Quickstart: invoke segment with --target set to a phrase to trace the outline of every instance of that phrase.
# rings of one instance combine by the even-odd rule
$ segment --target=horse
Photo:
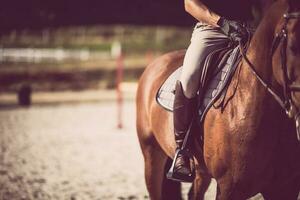
[[[221,109],[212,107],[208,112],[203,123],[204,139],[202,150],[197,134],[193,133],[192,137],[196,176],[189,193],[189,199],[202,199],[213,177],[217,183],[217,190],[216,199],[223,200],[237,200],[246,199],[259,193],[266,199],[274,200],[281,199],[296,200],[300,189],[300,145],[297,139],[297,134],[299,121],[300,97],[300,40],[300,2],[296,0],[276,0],[266,12],[251,40],[248,49],[235,72],[228,87],[225,99],[225,106]],[[174,158],[175,146],[172,113],[165,110],[158,105],[155,98],[157,91],[170,74],[182,65],[186,50],[179,50],[161,56],[148,65],[139,80],[136,98],[136,128],[141,149],[144,157],[146,186],[151,200],[170,199],[181,199],[181,184],[167,179],[165,174],[170,165],[170,158]]]

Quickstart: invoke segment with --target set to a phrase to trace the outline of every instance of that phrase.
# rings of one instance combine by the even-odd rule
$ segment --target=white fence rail
[[[94,52],[93,54],[90,50],[85,49],[75,50],[70,50],[59,48],[55,49],[51,49],[43,48],[45,49],[29,48],[0,48],[0,62],[27,62],[31,63],[50,62],[61,62],[67,60],[77,60],[84,61],[88,60],[92,57],[93,57]],[[97,57],[103,57],[108,58],[106,57],[110,56],[109,52],[97,52]]]

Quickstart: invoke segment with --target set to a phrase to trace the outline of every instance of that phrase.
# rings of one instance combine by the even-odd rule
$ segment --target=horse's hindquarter
[[[137,95],[137,125],[138,133],[141,145],[144,143],[148,143],[149,139],[151,140],[155,139],[168,156],[172,156],[174,152],[175,144],[173,131],[172,118],[171,112],[167,111],[157,104],[156,99],[156,94],[158,90],[162,84],[172,72],[182,65],[183,59],[186,51],[176,51],[164,55],[158,58],[146,68],[140,80]]]

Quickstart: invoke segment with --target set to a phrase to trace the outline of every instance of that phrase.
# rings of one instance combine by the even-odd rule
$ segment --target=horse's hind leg
[[[197,176],[193,183],[191,188],[188,194],[188,199],[191,200],[203,200],[204,198],[205,193],[207,190],[210,184],[211,180],[211,178],[204,175],[202,176]]]
[[[150,196],[150,200],[170,200],[170,199],[174,200],[181,199],[181,188],[180,184],[166,179],[165,173],[168,167],[165,165],[171,162],[167,161],[168,158],[158,144],[155,138],[152,136],[150,140],[148,137],[147,142],[141,142],[141,145],[144,157],[145,165],[145,176],[147,188]]]

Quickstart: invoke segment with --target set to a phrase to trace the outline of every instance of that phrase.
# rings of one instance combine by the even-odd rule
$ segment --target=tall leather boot
[[[182,148],[187,132],[191,123],[192,118],[196,111],[197,105],[197,98],[195,97],[191,99],[188,98],[184,95],[182,86],[180,81],[176,82],[175,94],[174,107],[173,111],[174,127],[175,140],[177,146],[175,155],[172,166],[167,174],[167,178],[177,181],[184,182],[192,182],[194,179],[194,172],[191,168],[191,157],[188,147]]]

